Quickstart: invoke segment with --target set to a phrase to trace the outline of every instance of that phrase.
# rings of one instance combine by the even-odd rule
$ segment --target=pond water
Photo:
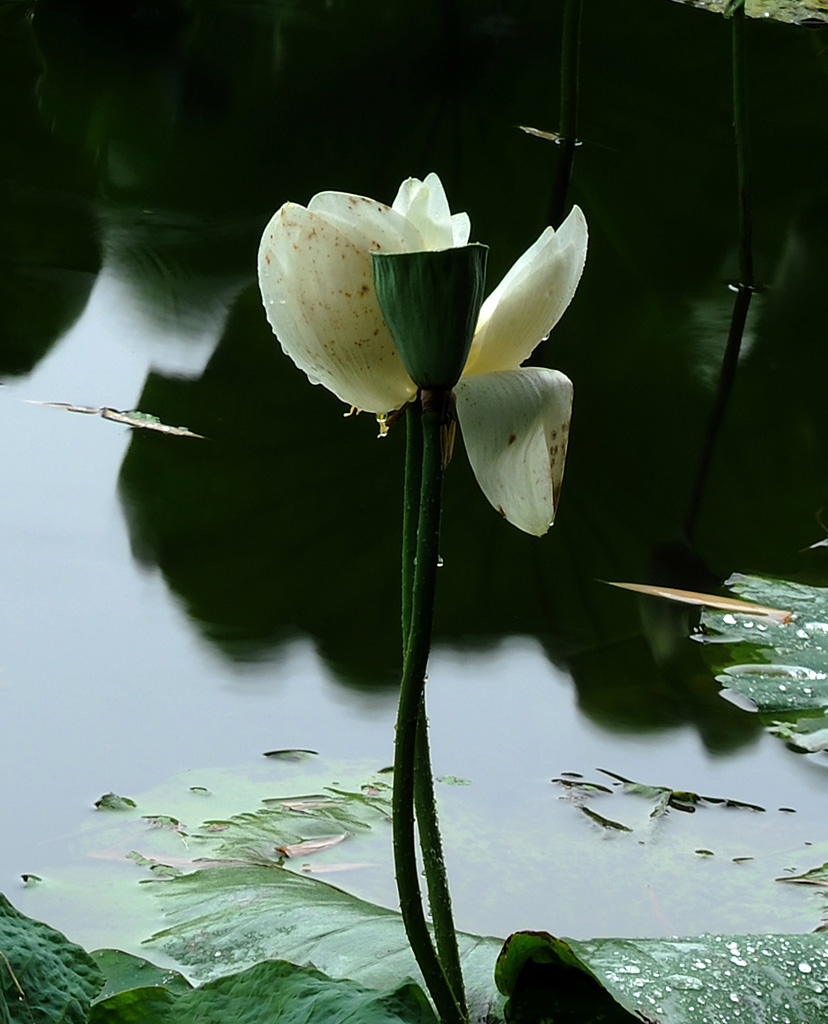
[[[562,4],[401,4],[195,1],[104,17],[94,4],[41,0],[7,4],[0,18],[5,246],[10,257],[0,318],[0,456],[3,613],[0,652],[0,888],[27,911],[86,939],[83,907],[51,902],[50,889],[22,890],[22,872],[58,879],[87,856],[77,836],[101,793],[143,794],[184,770],[272,771],[276,789],[292,780],[261,754],[277,748],[312,748],[329,765],[390,763],[398,667],[398,556],[402,437],[377,441],[370,417],[343,419],[340,403],[293,368],[267,328],[254,280],[260,230],[279,205],[330,187],[391,200],[402,178],[438,171],[455,208],[470,211],[474,238],[491,244],[490,285],[543,229],[560,148],[514,127],[557,128]],[[582,16],[579,136],[568,200],[583,207],[591,230],[587,270],[572,306],[538,357],[574,380],[577,400],[560,517],[544,540],[517,534],[485,503],[459,450],[446,480],[443,551],[428,698],[436,774],[471,782],[440,787],[459,926],[495,935],[530,926],[573,936],[808,930],[819,923],[820,903],[772,879],[825,862],[826,754],[794,755],[755,716],[721,699],[708,651],[691,638],[698,615],[606,587],[606,579],[718,590],[733,570],[827,582],[819,512],[828,505],[823,385],[828,370],[821,296],[828,258],[826,32],[767,22],[746,25],[753,158],[755,294],[731,398],[718,435],[691,545],[681,541],[726,341],[738,268],[738,227],[730,84],[730,25],[717,15],[666,2],[590,0]],[[635,798],[616,795],[595,810],[634,829],[622,835],[587,819],[555,779],[569,771],[606,784],[598,768],[644,782],[762,805],[765,814],[707,808],[651,826]],[[143,410],[207,438],[168,437],[36,403]],[[393,901],[387,865],[370,895]]]

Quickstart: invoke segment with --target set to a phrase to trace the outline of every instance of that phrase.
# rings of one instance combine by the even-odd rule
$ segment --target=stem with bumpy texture
[[[426,879],[428,897],[439,958],[460,1009],[467,1015],[463,978],[441,838],[439,828],[429,747],[425,697],[421,699],[418,715],[415,755],[414,794],[416,817]]]
[[[459,966],[439,836],[435,842],[436,816],[425,728],[424,687],[431,637],[438,556],[442,478],[441,434],[446,393],[424,392],[420,405],[406,415],[410,434],[415,428],[415,415],[420,412],[423,442],[416,543],[412,541],[416,469],[411,460],[416,454],[416,441],[408,437],[403,543],[403,615],[404,661],[395,742],[393,807],[394,862],[402,916],[409,941],[443,1024],[464,1024],[467,1020]],[[432,909],[439,946],[445,948],[448,934],[455,953],[444,966],[434,947],[424,914],[417,867],[414,807],[416,790],[419,810],[419,823],[430,896],[433,888],[437,899]],[[435,857],[440,858],[445,899],[440,896],[440,872],[435,870]]]

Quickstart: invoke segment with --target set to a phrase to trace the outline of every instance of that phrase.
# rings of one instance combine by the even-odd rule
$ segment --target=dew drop
[[[798,966],[799,971],[804,974],[809,974],[812,969],[811,965],[806,962],[800,962]]]
[[[665,983],[671,987],[678,990],[687,990],[696,991],[701,990],[704,986],[703,982],[699,979],[691,976],[675,974],[669,976],[665,979]]]

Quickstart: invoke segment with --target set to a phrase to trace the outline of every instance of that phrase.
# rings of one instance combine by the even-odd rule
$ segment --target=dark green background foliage
[[[156,318],[197,325],[218,294],[231,308],[221,341],[198,379],[149,374],[139,407],[211,438],[199,446],[136,435],[122,470],[121,490],[137,558],[160,567],[203,632],[231,657],[253,657],[299,630],[310,632],[343,681],[362,686],[394,680],[400,437],[376,444],[367,418],[342,423],[340,403],[305,380],[282,355],[263,317],[253,275],[257,237],[275,207],[326,188],[352,190],[390,201],[402,177],[439,171],[455,208],[471,211],[474,238],[490,244],[490,287],[543,228],[559,147],[515,130],[517,123],[556,128],[561,5],[462,3],[451,5],[184,3],[126,22],[83,4],[42,0],[7,13],[1,38],[8,124],[1,156],[13,183],[5,229],[15,277],[0,357],[7,375],[27,370],[79,314],[99,267],[102,245]],[[447,481],[443,558],[437,636],[485,641],[515,630],[537,635],[555,659],[569,660],[588,714],[657,727],[680,716],[697,722],[711,747],[738,745],[753,726],[707,713],[714,694],[698,692],[692,655],[653,650],[652,634],[681,635],[683,624],[642,622],[637,604],[592,582],[603,577],[681,583],[716,580],[733,569],[822,576],[822,562],[799,552],[813,537],[816,511],[825,504],[822,316],[816,301],[825,263],[825,48],[821,33],[768,22],[747,22],[756,206],[755,259],[762,293],[755,298],[737,384],[718,444],[693,551],[679,543],[729,318],[737,236],[730,98],[730,22],[678,4],[590,0],[583,12],[579,146],[569,198],[588,212],[591,253],[577,299],[536,359],[565,370],[576,384],[576,409],[561,511],[551,539],[540,543],[506,528],[480,497],[460,456]],[[627,667],[611,694],[601,682],[621,662]],[[673,676],[669,694],[657,682],[665,670]]]

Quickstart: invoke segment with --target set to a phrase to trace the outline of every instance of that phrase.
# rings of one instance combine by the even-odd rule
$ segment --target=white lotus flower
[[[267,317],[284,350],[314,383],[321,383],[350,406],[380,415],[400,409],[416,395],[416,388],[403,367],[382,317],[374,291],[370,252],[393,253],[443,249],[467,244],[471,225],[466,213],[452,215],[441,181],[433,172],[422,181],[411,178],[402,184],[391,208],[367,197],[334,192],[316,194],[306,208],[289,202],[279,209],[264,231],[258,258],[259,280]],[[563,373],[545,368],[520,366],[557,323],[573,297],[585,263],[588,231],[582,211],[575,206],[558,231],[547,227],[484,302],[462,378],[455,388],[458,418],[473,471],[488,501],[512,523],[529,534],[544,535],[554,519],[564,468],[572,401],[572,384]]]

